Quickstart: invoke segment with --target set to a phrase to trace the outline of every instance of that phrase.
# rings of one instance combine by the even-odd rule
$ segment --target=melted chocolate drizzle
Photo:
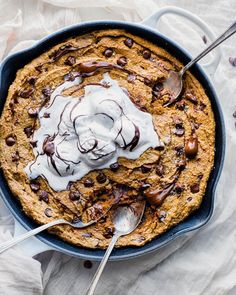
[[[64,55],[70,52],[79,50],[83,48],[85,48],[88,46],[80,47],[76,47],[70,44],[65,44],[67,45],[62,45],[58,50],[54,52],[49,56],[52,63],[53,62],[54,62],[58,60]]]
[[[125,72],[129,75],[134,75],[142,78],[142,80],[149,80],[150,84],[150,88],[153,84],[153,81],[144,76],[133,72],[122,66],[104,61],[91,61],[87,62],[84,62],[77,65],[79,72],[76,73],[76,77],[80,76],[83,77],[91,76],[101,69],[109,70],[116,69]],[[70,44],[65,44],[67,45],[62,45],[59,49],[55,51],[49,56],[50,58],[49,62],[45,63],[52,63],[57,61],[64,55],[70,52],[79,50],[85,48],[87,48],[92,44],[81,47],[77,47]],[[117,138],[120,134],[124,144],[123,148],[124,150],[129,148],[130,151],[133,151],[138,144],[140,139],[140,131],[138,127],[132,121],[134,128],[134,135],[131,141],[127,143],[121,133],[123,128],[122,124],[117,136]],[[53,156],[57,157],[65,163],[68,163],[69,161],[61,158],[56,148],[56,150],[51,154],[46,153],[50,160],[50,162],[53,167],[57,172],[60,176],[60,174],[56,166],[55,159],[54,161]],[[97,148],[98,144],[97,140],[94,140],[94,143],[91,148],[86,149],[80,141],[79,135],[77,133],[78,139],[78,148],[81,153],[88,153],[92,151]],[[109,87],[109,85],[101,83],[91,83],[86,85],[80,85],[74,92],[88,85],[98,85],[104,87]],[[103,154],[97,153],[98,157],[93,160],[98,160],[103,157],[107,156],[111,153]],[[58,125],[58,133],[59,131],[59,126],[62,121],[62,117],[66,107],[66,105],[60,117],[60,121]],[[110,119],[114,121],[115,120],[105,113],[96,114],[97,115],[102,115],[110,117]],[[75,128],[77,116],[72,123]],[[64,141],[68,134],[65,134]],[[124,112],[120,105],[121,111]],[[69,163],[67,168],[69,170]],[[109,36],[112,38],[114,36]]]
[[[135,130],[135,134],[133,138],[129,144],[125,146],[124,150],[125,149],[127,148],[130,147],[130,151],[132,151],[137,145],[139,141],[140,137],[140,132],[138,127],[133,123]]]
[[[59,133],[60,127],[61,122],[66,109],[70,102],[65,104],[65,105],[60,115],[60,118],[57,127],[57,132],[52,136],[48,136],[45,140],[43,144],[43,150],[47,157],[48,165],[50,163],[54,170],[61,176],[61,174],[57,167],[56,162],[54,158],[55,157],[62,161],[66,166],[65,170],[68,171],[70,168],[70,163],[78,164],[82,161],[75,162],[62,158],[59,153],[57,147],[55,148],[53,141]],[[90,115],[79,115],[72,119],[72,113],[81,101],[82,96],[78,101],[72,108],[70,111],[69,117],[73,127],[74,127],[74,131],[78,138],[77,147],[81,154],[87,154],[94,151],[96,148],[96,156],[91,160],[97,161],[104,157],[107,157],[114,152],[103,153],[99,153],[105,146],[98,148],[98,140],[93,138],[94,143],[89,145],[89,148],[85,147],[83,143],[81,143],[80,136],[76,131],[76,120],[82,116],[86,117]],[[117,134],[116,138],[120,135],[123,141],[123,149],[125,150],[129,148],[129,151],[132,152],[139,142],[140,138],[140,131],[138,127],[126,116],[123,109],[118,102],[112,99],[104,99],[104,101],[111,101],[115,103],[120,109],[123,116],[130,121],[131,121],[134,127],[134,135],[129,143],[126,142],[122,134],[122,130],[123,128],[121,119],[121,127]],[[80,71],[84,70],[83,71],[87,74],[96,72],[97,69],[104,68],[112,68],[113,65],[106,62],[90,62],[88,63],[80,64]],[[107,83],[88,83],[88,84],[80,86],[79,87],[82,88],[89,85],[101,86],[105,88],[109,88],[111,86]],[[107,117],[114,122],[114,120],[111,116],[104,112],[96,113],[93,115],[98,116],[102,115]],[[70,134],[68,132],[64,132],[62,141],[58,145],[67,139]],[[53,99],[50,105],[54,103],[59,94],[53,98]],[[78,91],[78,87],[73,91]],[[126,93],[129,97],[129,94],[126,90]],[[116,67],[121,68],[118,66],[114,66]],[[83,73],[80,74],[83,75]]]
[[[151,205],[156,205],[158,206],[162,204],[165,199],[169,194],[173,188],[175,184],[173,183],[170,184],[165,186],[164,188],[160,189],[152,190],[145,192],[145,195],[148,201]]]
[[[109,70],[116,69],[125,72],[129,75],[136,75],[134,76],[139,77],[143,80],[145,79],[149,81],[151,86],[153,83],[153,81],[142,75],[132,71],[119,65],[112,63],[101,61],[90,61],[88,62],[80,63],[78,66],[80,72],[82,77],[86,77],[94,75],[98,70],[103,69]]]

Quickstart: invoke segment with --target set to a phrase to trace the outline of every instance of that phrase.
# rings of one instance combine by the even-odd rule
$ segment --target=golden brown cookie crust
[[[85,210],[94,210],[94,205],[98,203],[104,203],[118,195],[121,203],[128,203],[140,197],[145,198],[144,193],[155,189],[159,190],[172,183],[174,175],[179,174],[171,190],[164,200],[158,206],[148,204],[142,223],[138,227],[133,233],[119,239],[117,246],[141,246],[180,222],[187,217],[200,206],[214,161],[215,123],[210,101],[201,85],[195,77],[188,72],[185,77],[184,84],[184,91],[179,101],[167,107],[163,106],[170,98],[169,94],[162,90],[161,83],[171,69],[177,70],[182,66],[177,60],[163,49],[141,38],[120,30],[97,31],[83,36],[70,39],[55,46],[28,64],[18,72],[15,80],[10,87],[5,106],[1,118],[0,142],[1,166],[12,193],[20,200],[24,212],[38,223],[42,224],[47,223],[55,219],[64,218],[70,220],[81,217]],[[154,126],[156,131],[165,145],[163,150],[148,149],[138,160],[129,160],[122,158],[118,159],[119,166],[116,172],[106,168],[102,170],[105,175],[105,182],[99,183],[96,178],[101,171],[92,171],[80,180],[70,186],[70,190],[55,192],[50,188],[45,180],[40,178],[31,184],[24,170],[28,163],[34,159],[30,138],[33,131],[39,127],[35,112],[47,98],[47,92],[59,85],[66,79],[70,79],[73,73],[78,73],[78,64],[91,61],[106,61],[116,65],[120,63],[122,67],[129,71],[124,71],[114,68],[109,70],[101,69],[89,77],[84,78],[83,85],[101,80],[104,72],[109,71],[111,78],[117,80],[122,87],[126,88],[137,107],[152,114]],[[112,211],[106,217],[101,219],[98,223],[85,229],[75,229],[69,226],[57,226],[50,230],[66,241],[76,245],[91,248],[105,248],[109,244],[113,229],[110,219]],[[194,158],[186,157],[186,145],[191,137],[197,138],[198,144],[198,152]],[[78,89],[71,87],[64,94],[73,93],[79,97],[83,94],[83,88]],[[180,173],[176,172],[181,162],[184,167]],[[127,63],[122,65],[122,57],[126,58]],[[79,192],[79,198],[74,196]],[[85,185],[86,181],[92,183]]]

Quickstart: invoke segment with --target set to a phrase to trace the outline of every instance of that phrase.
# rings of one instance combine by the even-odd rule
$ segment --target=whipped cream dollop
[[[39,119],[40,127],[33,133],[33,141],[37,141],[37,146],[33,150],[35,156],[35,160],[27,165],[25,171],[31,180],[40,176],[46,179],[52,189],[58,191],[67,189],[68,183],[81,179],[85,175],[92,170],[97,169],[109,168],[111,164],[117,161],[118,157],[124,157],[130,159],[136,159],[146,150],[151,147],[156,147],[161,145],[159,138],[154,129],[151,115],[138,109],[129,98],[128,92],[121,88],[117,81],[111,79],[108,73],[105,73],[102,81],[96,84],[85,86],[85,94],[81,97],[65,96],[61,95],[64,90],[81,83],[81,78],[77,77],[74,81],[68,81],[57,87],[51,95],[49,103],[39,111]]]

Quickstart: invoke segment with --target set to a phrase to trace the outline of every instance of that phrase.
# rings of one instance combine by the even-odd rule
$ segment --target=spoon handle
[[[66,221],[61,219],[60,220],[56,220],[46,224],[38,227],[17,237],[2,243],[1,245],[0,243],[0,254],[2,253],[13,246],[21,242],[30,237],[35,235],[48,228],[55,225],[66,223]]]
[[[105,254],[94,276],[91,283],[89,288],[86,294],[87,295],[93,295],[95,291],[97,284],[104,269],[110,255],[117,241],[117,240],[120,236],[119,234],[115,234],[112,239],[108,248],[107,249]]]
[[[220,44],[225,40],[227,39],[236,32],[236,21],[221,35],[211,44],[203,51],[186,65],[180,72],[181,77],[192,65],[193,65],[202,58],[208,53]]]

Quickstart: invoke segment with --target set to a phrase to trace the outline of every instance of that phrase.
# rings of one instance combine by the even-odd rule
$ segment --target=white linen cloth
[[[213,217],[206,227],[200,230],[184,236],[159,251],[138,259],[122,262],[111,262],[107,266],[98,287],[96,294],[130,295],[134,294],[141,295],[157,294],[162,295],[226,295],[236,295],[236,197],[235,166],[236,158],[235,147],[236,137],[235,120],[231,114],[236,110],[236,69],[228,61],[229,56],[236,57],[236,35],[222,45],[223,53],[222,59],[214,77],[214,84],[218,93],[223,110],[226,125],[227,143],[226,158],[223,172],[218,186],[215,209]],[[29,46],[42,37],[62,27],[85,20],[106,19],[116,19],[136,21],[140,21],[162,6],[173,5],[190,10],[205,20],[217,35],[225,30],[236,18],[236,0],[195,1],[179,0],[138,0],[134,1],[130,0],[43,0],[34,1],[26,0],[0,0],[0,59],[4,58],[8,53]],[[69,294],[76,294],[83,295],[99,263],[94,263],[91,269],[84,268],[82,260],[76,259],[54,251],[41,254],[35,259],[28,257],[21,249],[20,245],[0,255],[0,294],[9,294],[13,295],[30,294],[60,295]],[[205,46],[201,38],[203,33],[198,34],[189,27],[189,23],[177,17],[170,16],[164,17],[159,27],[161,31],[180,42],[187,49],[194,54],[198,52]],[[0,242],[10,238],[13,227],[13,219],[0,200]]]

